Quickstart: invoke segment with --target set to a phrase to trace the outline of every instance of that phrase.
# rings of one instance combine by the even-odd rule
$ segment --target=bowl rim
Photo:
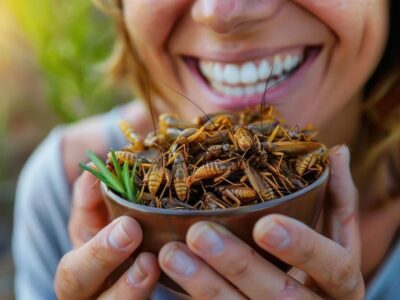
[[[101,191],[107,197],[111,199],[115,202],[124,207],[147,214],[178,216],[215,216],[241,214],[253,212],[279,205],[285,202],[289,202],[299,196],[315,189],[327,181],[330,173],[330,169],[328,165],[326,165],[325,169],[318,179],[308,186],[293,193],[279,198],[251,205],[247,205],[239,207],[214,210],[199,210],[181,209],[177,210],[164,208],[150,207],[145,205],[133,203],[126,200],[115,193],[104,183],[100,182]]]

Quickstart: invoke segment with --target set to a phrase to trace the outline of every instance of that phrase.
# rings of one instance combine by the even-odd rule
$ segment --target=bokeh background
[[[112,87],[104,80],[103,65],[113,46],[114,34],[111,20],[88,0],[80,1],[58,0],[0,0],[0,7],[0,299],[13,299],[13,267],[11,253],[12,217],[16,183],[21,168],[29,155],[54,126],[61,123],[73,122],[86,116],[106,111],[116,104],[129,100],[129,93],[121,88]]]

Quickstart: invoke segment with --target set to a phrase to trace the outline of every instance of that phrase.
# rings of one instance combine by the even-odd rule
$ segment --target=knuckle
[[[235,263],[230,266],[227,276],[231,277],[232,278],[243,278],[249,276],[251,272],[251,268],[253,256],[254,256],[252,252],[250,252],[250,255],[244,255],[240,257],[241,258],[235,260]]]
[[[220,285],[215,285],[213,284],[204,289],[201,289],[201,293],[196,297],[193,298],[195,299],[200,299],[204,300],[213,299],[223,299],[222,294],[222,286]]]
[[[302,299],[310,299],[309,295],[305,294],[305,293],[304,289],[300,289],[301,285],[295,280],[288,277],[287,277],[285,281],[285,285],[283,290],[278,293],[276,299],[278,300],[289,299],[293,300]]]
[[[341,288],[340,299],[350,299],[359,300],[364,299],[365,295],[365,287],[363,279],[360,271],[355,274],[346,282],[339,288]]]
[[[73,259],[71,257],[71,252],[65,255],[61,260],[58,266],[54,284],[55,290],[57,295],[59,299],[65,299],[69,295],[73,295],[83,290],[84,287],[82,283],[79,279],[79,277],[75,270],[76,270],[73,263]]]
[[[315,242],[311,241],[302,244],[304,245],[302,250],[300,251],[299,252],[300,256],[299,257],[299,262],[302,264],[306,263],[316,257],[317,253],[317,248]]]
[[[342,287],[340,288],[347,287],[345,288],[352,291],[359,285],[358,272],[355,272],[355,269],[349,257],[347,256],[333,266],[329,279],[329,284],[335,287]]]
[[[337,204],[337,208],[340,213],[345,216],[348,216],[354,214],[357,210],[359,199],[359,192],[356,186],[352,183],[348,190],[345,202],[341,202]]]
[[[97,268],[104,269],[108,269],[114,267],[113,258],[113,256],[109,254],[105,247],[101,245],[101,241],[99,241],[95,239],[93,239],[93,243],[88,247],[88,256],[86,257],[90,257],[90,264],[96,266]]]
[[[360,283],[354,292],[354,296],[353,299],[357,299],[358,300],[358,299],[362,300],[360,299],[365,299],[365,288],[363,280],[362,279],[360,280],[361,284]]]
[[[302,293],[296,290],[286,290],[281,292],[280,292],[275,299],[278,300],[289,300],[287,299],[294,300],[303,300],[309,298]]]
[[[342,209],[349,214],[354,214],[355,210],[356,212],[357,210],[359,199],[359,192],[357,188],[353,183],[350,188],[348,200],[345,204],[344,203]]]

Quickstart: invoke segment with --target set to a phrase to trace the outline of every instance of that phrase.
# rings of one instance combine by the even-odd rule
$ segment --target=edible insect
[[[187,168],[186,163],[182,154],[179,152],[176,157],[174,161],[172,170],[173,178],[173,184],[176,194],[181,201],[186,201],[186,199],[188,195],[188,172]]]

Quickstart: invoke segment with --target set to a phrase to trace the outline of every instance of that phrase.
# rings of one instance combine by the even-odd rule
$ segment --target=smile
[[[201,73],[207,80],[215,91],[223,95],[235,97],[251,96],[256,94],[263,93],[265,88],[267,78],[270,77],[267,88],[271,87],[284,80],[300,66],[303,61],[304,54],[301,52],[296,53],[277,54],[271,57],[261,59],[252,61],[247,61],[241,64],[214,62],[216,61],[199,60],[199,68]]]
[[[213,99],[221,105],[227,108],[237,108],[241,106],[253,105],[259,103],[266,88],[268,96],[273,96],[278,94],[282,94],[285,84],[293,77],[313,61],[321,50],[321,47],[297,47],[286,50],[283,50],[264,57],[260,57],[238,61],[224,61],[205,58],[184,58],[187,64],[192,72],[202,85],[207,87],[209,94],[214,96]]]

